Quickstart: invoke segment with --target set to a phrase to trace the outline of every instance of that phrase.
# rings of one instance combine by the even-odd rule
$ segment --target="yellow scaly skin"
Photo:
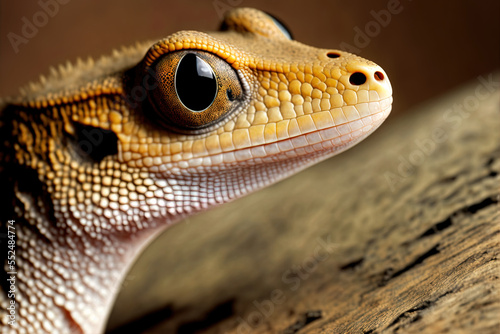
[[[237,9],[228,13],[223,24],[225,31],[210,33],[181,31],[155,43],[144,43],[93,62],[65,66],[24,91],[21,95],[0,104],[1,145],[0,156],[0,181],[3,189],[1,227],[5,232],[7,221],[13,219],[16,233],[16,326],[8,326],[7,264],[0,273],[0,328],[2,332],[37,333],[101,333],[122,280],[133,261],[149,241],[170,225],[187,216],[227,202],[273,183],[353,146],[372,132],[383,122],[391,110],[392,90],[386,73],[376,64],[346,52],[313,48],[289,39],[270,16],[253,9]],[[179,98],[167,87],[172,77],[170,64],[175,64],[175,56],[187,51],[210,56],[221,94],[205,114],[172,108],[169,103]],[[6,252],[2,243],[2,259],[6,260]],[[228,84],[233,88],[226,95]]]

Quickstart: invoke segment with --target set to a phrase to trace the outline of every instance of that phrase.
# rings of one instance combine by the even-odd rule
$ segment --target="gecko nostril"
[[[360,72],[355,72],[350,76],[349,81],[352,85],[361,85],[365,83],[367,79],[365,75],[366,74],[364,74]]]
[[[381,81],[384,80],[384,74],[382,72],[378,71],[374,73],[374,77],[377,81]]]
[[[328,52],[327,55],[327,57],[332,58],[332,59],[340,57],[340,54],[336,52]]]

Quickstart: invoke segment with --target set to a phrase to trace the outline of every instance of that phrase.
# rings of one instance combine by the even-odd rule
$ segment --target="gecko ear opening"
[[[244,98],[244,92],[236,71],[225,60],[207,52],[195,50],[185,50],[166,54],[150,67],[154,71],[155,89],[149,92],[148,97],[156,112],[169,127],[180,130],[203,129],[227,117],[240,105]]]

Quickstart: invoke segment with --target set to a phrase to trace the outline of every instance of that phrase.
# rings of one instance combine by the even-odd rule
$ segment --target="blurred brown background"
[[[19,44],[16,54],[7,34],[12,33],[22,36],[23,16],[33,23],[33,16],[43,10],[39,1],[15,1],[0,0],[0,96],[16,94],[19,87],[47,72],[49,66],[90,56],[97,57],[123,45],[133,44],[137,41],[164,37],[173,32],[183,29],[216,30],[219,24],[222,11],[235,5],[258,8],[273,14],[286,23],[298,41],[314,46],[326,48],[340,48],[343,42],[359,49],[357,53],[380,64],[388,73],[395,92],[393,114],[400,114],[413,105],[437,95],[489,71],[499,67],[500,51],[500,4],[497,0],[481,1],[434,1],[388,0],[364,1],[357,0],[303,1],[263,0],[168,1],[162,0],[130,1],[64,0],[53,17],[23,44]],[[388,9],[393,4],[399,13],[391,15],[389,23],[384,26],[377,23],[372,13]],[[364,31],[370,27],[368,40],[357,40],[358,31]],[[42,0],[42,3],[51,3],[57,0]]]

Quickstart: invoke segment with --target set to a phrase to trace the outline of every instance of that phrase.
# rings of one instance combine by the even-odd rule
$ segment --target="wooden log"
[[[353,149],[265,190],[188,220],[170,229],[150,246],[129,274],[112,315],[109,329],[150,333],[498,333],[500,329],[500,286],[499,282],[500,224],[499,196],[500,192],[500,73],[484,75],[468,85],[416,109],[402,117],[390,119],[370,138]]]

